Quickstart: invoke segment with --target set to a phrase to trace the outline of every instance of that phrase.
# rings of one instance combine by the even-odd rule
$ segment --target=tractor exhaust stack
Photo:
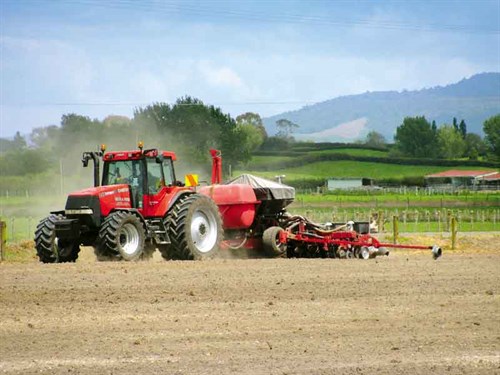
[[[106,147],[103,143],[100,148],[100,151],[94,152],[95,151],[88,152],[84,152],[82,156],[82,161],[83,167],[87,167],[88,165],[89,160],[92,159],[94,164],[94,187],[96,187],[100,186],[100,167],[99,158],[103,156],[105,149],[106,151]]]
[[[210,153],[212,157],[212,171],[211,184],[220,184],[222,180],[222,162],[221,151],[213,149],[210,149]]]

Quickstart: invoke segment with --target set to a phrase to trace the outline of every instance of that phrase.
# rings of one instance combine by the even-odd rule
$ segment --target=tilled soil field
[[[396,252],[387,257],[370,260],[274,259],[230,259],[201,262],[165,262],[156,258],[149,262],[125,263],[96,263],[90,249],[85,249],[76,264],[0,263],[0,373],[13,374],[158,374],[500,374],[500,252],[448,254],[434,262],[429,254]]]

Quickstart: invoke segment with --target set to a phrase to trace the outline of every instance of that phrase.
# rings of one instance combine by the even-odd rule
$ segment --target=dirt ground
[[[158,374],[500,374],[500,252],[497,235],[488,252],[445,252],[441,259],[434,261],[429,253],[394,252],[388,257],[369,260],[275,259],[225,259],[203,262],[165,262],[157,257],[149,262],[125,263],[96,263],[90,249],[84,249],[77,263],[46,265],[33,261],[26,263],[5,262],[0,265],[0,374]]]

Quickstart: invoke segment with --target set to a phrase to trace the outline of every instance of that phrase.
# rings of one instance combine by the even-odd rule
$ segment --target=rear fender
[[[177,201],[182,197],[188,195],[194,194],[194,191],[184,190],[176,193],[171,199],[167,207],[166,213],[168,213]]]

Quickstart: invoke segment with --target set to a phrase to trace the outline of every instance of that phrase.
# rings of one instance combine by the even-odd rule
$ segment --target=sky
[[[264,117],[345,95],[359,94],[369,91],[421,89],[453,83],[479,72],[500,72],[500,0],[447,0],[419,1],[415,0],[301,1],[256,0],[252,1],[126,0],[0,0],[0,137],[12,137],[17,131],[26,136],[33,128],[59,124],[62,114],[74,113],[100,119],[110,115],[133,116],[134,109],[156,102],[174,103],[177,98],[188,95],[217,106],[234,117],[249,110]]]

